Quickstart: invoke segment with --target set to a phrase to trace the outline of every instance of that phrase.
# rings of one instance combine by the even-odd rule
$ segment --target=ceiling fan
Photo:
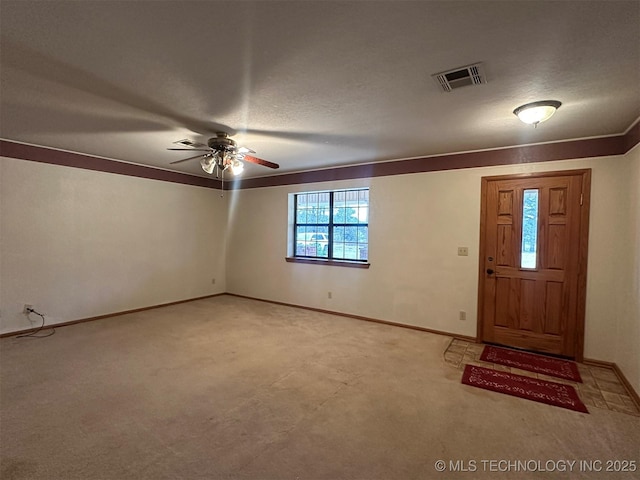
[[[180,163],[201,157],[200,164],[205,172],[211,174],[215,172],[217,178],[219,173],[224,177],[224,172],[230,169],[234,175],[239,175],[243,170],[244,166],[243,161],[253,163],[275,169],[279,168],[278,164],[270,162],[247,154],[256,152],[245,147],[238,147],[235,141],[231,139],[227,133],[223,132],[216,132],[216,136],[209,139],[206,145],[188,140],[182,140],[174,143],[190,148],[170,148],[167,150],[190,151],[195,151],[206,152],[187,158],[172,162],[170,164],[176,164]]]

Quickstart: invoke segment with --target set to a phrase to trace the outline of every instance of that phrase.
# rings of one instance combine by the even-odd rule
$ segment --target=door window
[[[538,205],[539,189],[525,189],[523,193],[522,220],[521,262],[521,268],[528,269],[535,269],[537,266],[538,220]]]

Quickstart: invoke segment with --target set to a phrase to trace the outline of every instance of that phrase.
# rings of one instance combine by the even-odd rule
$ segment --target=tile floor
[[[575,388],[584,404],[588,407],[596,407],[611,410],[636,416],[640,416],[640,410],[625,387],[621,382],[613,369],[604,367],[581,364],[577,364],[583,383],[578,383],[545,375],[497,364],[480,361],[479,359],[484,347],[484,344],[478,344],[458,339],[453,339],[444,353],[445,362],[461,370],[468,364],[476,365],[494,369],[570,385]]]

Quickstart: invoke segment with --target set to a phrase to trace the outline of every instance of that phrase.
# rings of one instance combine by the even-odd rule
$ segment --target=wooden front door
[[[478,335],[480,341],[505,345],[582,360],[583,351],[590,180],[590,170],[569,171],[482,178]]]

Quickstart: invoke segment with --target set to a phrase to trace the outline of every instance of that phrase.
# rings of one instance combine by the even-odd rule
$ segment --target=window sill
[[[290,263],[301,263],[308,264],[325,265],[345,267],[356,268],[360,268],[367,269],[370,267],[370,263],[366,262],[351,261],[345,260],[337,260],[319,259],[313,258],[291,257],[285,257],[286,261]]]

